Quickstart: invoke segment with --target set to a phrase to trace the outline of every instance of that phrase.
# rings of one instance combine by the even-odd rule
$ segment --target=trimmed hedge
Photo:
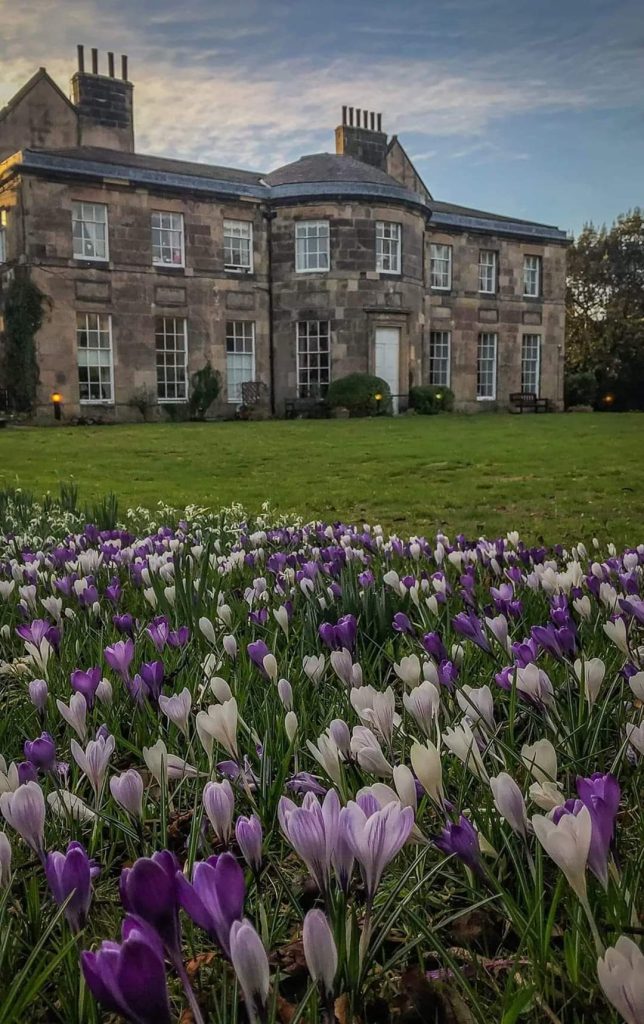
[[[409,394],[410,407],[422,415],[434,415],[444,411],[452,412],[454,403],[454,394],[449,388],[429,385],[420,385],[411,388]]]
[[[566,408],[578,406],[595,405],[598,393],[598,383],[594,371],[567,371],[564,380],[565,404]]]
[[[389,386],[383,379],[367,374],[355,373],[332,381],[328,389],[326,400],[330,408],[347,408],[351,417],[369,416],[379,414],[389,414],[391,410],[391,395]],[[381,396],[379,400],[375,399],[377,395]]]

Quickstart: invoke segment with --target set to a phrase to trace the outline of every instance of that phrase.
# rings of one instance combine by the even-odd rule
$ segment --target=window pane
[[[478,340],[477,379],[477,399],[496,399],[496,359],[497,335],[493,333],[480,333]]]
[[[184,266],[184,237],[183,214],[153,211],[151,217],[151,224],[153,263],[161,265]]]
[[[108,259],[107,232],[107,206],[103,204],[94,204],[75,201],[72,205],[72,222],[73,254],[75,258],[87,259],[104,260]]]
[[[540,256],[524,255],[523,283],[523,292],[525,296],[532,297],[539,297],[541,285],[540,279],[541,265],[541,260]]]
[[[325,221],[308,221],[296,223],[295,239],[296,271],[327,271],[330,265],[329,244],[329,223]]]
[[[252,270],[252,224],[248,222],[231,220],[224,220],[224,260],[225,268],[231,270]]]
[[[431,244],[430,279],[431,287],[446,290],[451,289],[451,271],[452,247],[447,245],[437,244]]]
[[[523,335],[522,342],[521,387],[521,391],[533,393],[539,396],[540,374],[540,349],[541,339],[540,335]]]
[[[81,402],[103,402],[108,403],[113,402],[111,328],[111,319],[108,315],[93,313],[76,313],[78,379],[79,383],[79,397]]]
[[[155,324],[155,336],[157,383],[157,393],[159,401],[184,401],[187,396],[187,340],[186,319],[177,317],[157,317]]]
[[[449,387],[450,383],[450,348],[451,336],[449,331],[438,331],[430,333],[429,383],[434,386]]]

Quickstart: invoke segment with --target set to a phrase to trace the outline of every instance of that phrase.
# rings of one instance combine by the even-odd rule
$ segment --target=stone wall
[[[0,114],[0,162],[21,149],[39,147],[72,147],[78,145],[78,118],[75,110],[42,68]]]
[[[565,334],[565,245],[547,244],[483,234],[442,230],[430,224],[427,239],[427,264],[429,281],[431,243],[452,245],[452,289],[448,292],[430,289],[429,330],[451,331],[451,387],[455,394],[457,408],[463,411],[508,407],[509,394],[521,390],[522,334],[539,334],[541,338],[540,396],[551,400],[554,408],[563,408],[563,365]],[[497,401],[477,400],[476,389],[478,335],[481,331],[497,333]],[[497,251],[498,279],[496,296],[478,292],[478,272],[479,252],[484,249]],[[542,293],[539,298],[523,297],[523,254],[541,256],[543,270]]]

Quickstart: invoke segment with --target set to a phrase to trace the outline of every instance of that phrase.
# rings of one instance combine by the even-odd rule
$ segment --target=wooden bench
[[[328,407],[324,399],[317,397],[304,398],[286,399],[285,404],[285,419],[304,418],[327,418],[329,413]]]
[[[532,412],[536,413],[543,412],[548,412],[550,408],[549,400],[545,398],[539,398],[534,392],[520,392],[510,394],[509,398],[510,404],[510,411],[514,413]]]

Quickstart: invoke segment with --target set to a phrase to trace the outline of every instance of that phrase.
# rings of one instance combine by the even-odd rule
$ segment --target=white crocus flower
[[[213,624],[210,619],[204,616],[199,618],[198,625],[200,631],[209,644],[214,646],[216,642],[216,636]]]
[[[573,599],[572,604],[574,610],[585,620],[590,620],[592,613],[592,607],[590,599],[587,595],[583,595],[582,597]]]
[[[584,806],[578,814],[563,814],[556,825],[550,818],[540,815],[533,816],[532,823],[535,834],[548,855],[562,871],[574,891],[582,901],[586,901],[586,864],[590,847],[592,828],[592,820],[588,808]]]
[[[341,782],[341,757],[340,752],[335,742],[328,733],[324,733],[318,738],[317,745],[313,744],[310,740],[307,740],[307,746],[310,752],[336,786],[340,786]]]
[[[75,739],[71,740],[70,747],[73,758],[86,776],[98,798],[102,788],[110,758],[115,748],[115,737],[111,735],[106,738],[101,736],[96,740],[90,741],[84,751]]]
[[[531,663],[523,667],[517,667],[516,672],[516,689],[537,703],[546,706],[551,705],[554,701],[554,692],[551,681],[545,671],[535,664]]]
[[[419,658],[416,654],[411,654],[413,655],[401,657],[400,663],[394,663],[394,670],[399,679],[406,685],[412,688],[416,687],[420,682],[421,674],[421,666]]]
[[[644,756],[644,722],[637,726],[633,723],[627,723],[625,727],[626,735],[628,743],[641,755]]]
[[[238,714],[237,703],[234,697],[218,705],[210,705],[207,712],[201,711],[196,718],[196,726],[199,737],[209,757],[212,753],[212,743],[215,739],[230,755],[233,759],[238,760],[237,734],[238,722]]]
[[[233,698],[233,694],[227,681],[221,677],[215,675],[210,681],[209,685],[214,695],[219,702],[222,703]]]
[[[440,707],[440,693],[438,687],[433,683],[427,680],[407,693],[403,694],[403,704],[406,710],[414,719],[426,737],[430,737],[434,724],[437,720]]]
[[[598,958],[597,971],[600,985],[607,999],[617,1010],[626,1024],[641,1024],[644,1020],[644,955],[632,939],[622,935],[618,939],[614,947],[609,947],[603,957]]]
[[[443,741],[450,751],[464,763],[476,777],[486,782],[489,780],[476,740],[469,723],[465,718],[459,725],[451,729],[447,729],[443,735]]]
[[[556,782],[557,774],[557,756],[555,748],[549,740],[544,738],[530,745],[526,744],[521,747],[521,758],[537,783]]]
[[[611,641],[623,654],[628,655],[629,653],[626,624],[622,618],[619,618],[614,621],[607,621],[603,626],[604,631]]]
[[[303,670],[305,674],[316,687],[320,682],[324,674],[326,664],[324,655],[308,655],[304,656],[302,664]]]
[[[457,701],[462,711],[471,723],[475,724],[482,720],[491,731],[495,729],[493,697],[489,686],[485,685],[478,688],[474,688],[468,685],[463,685],[456,693]]]
[[[351,751],[355,755],[359,765],[364,770],[383,777],[390,777],[393,773],[393,769],[384,756],[378,740],[374,733],[365,726],[357,726],[353,728],[351,743]]]
[[[444,794],[442,780],[442,763],[439,750],[430,740],[426,744],[414,743],[411,748],[410,755],[413,770],[428,795],[437,805],[442,806],[444,802]]]
[[[273,615],[277,623],[287,637],[288,637],[289,627],[289,618],[287,610],[285,606],[281,606],[273,610]]]
[[[529,790],[530,799],[541,809],[545,811],[550,811],[559,806],[564,802],[564,795],[557,782],[544,781],[546,782],[536,782],[530,785]]]
[[[96,817],[95,812],[89,808],[85,802],[75,794],[67,790],[58,790],[47,795],[47,802],[54,813],[61,817],[82,823],[92,822]]]
[[[59,699],[55,700],[59,712],[68,725],[76,732],[82,742],[86,740],[87,730],[86,722],[87,712],[87,704],[84,695],[78,692],[73,694],[68,705],[66,705]]]
[[[194,777],[198,774],[196,769],[181,758],[173,754],[169,754],[165,743],[160,739],[151,747],[143,747],[143,757],[150,773],[160,786],[164,777],[168,779],[176,779],[184,777]]]
[[[192,699],[190,691],[185,687],[180,693],[168,696],[162,695],[159,698],[159,707],[163,714],[186,736],[188,735],[188,722],[192,704]]]
[[[384,693],[370,686],[353,687],[350,694],[350,701],[360,718],[375,729],[386,742],[391,742],[394,728],[400,724],[400,716],[395,713],[395,698],[392,688],[388,687]]]
[[[593,658],[583,662],[579,659],[575,660],[574,665],[575,674],[583,690],[589,706],[593,706],[596,700],[607,669],[604,663],[600,658]]]
[[[630,687],[636,699],[644,703],[644,671],[639,671],[630,677],[628,681]]]
[[[513,778],[506,772],[501,772],[498,776],[489,778],[495,805],[499,813],[514,831],[525,837],[527,835],[528,823],[524,799],[519,787]]]

